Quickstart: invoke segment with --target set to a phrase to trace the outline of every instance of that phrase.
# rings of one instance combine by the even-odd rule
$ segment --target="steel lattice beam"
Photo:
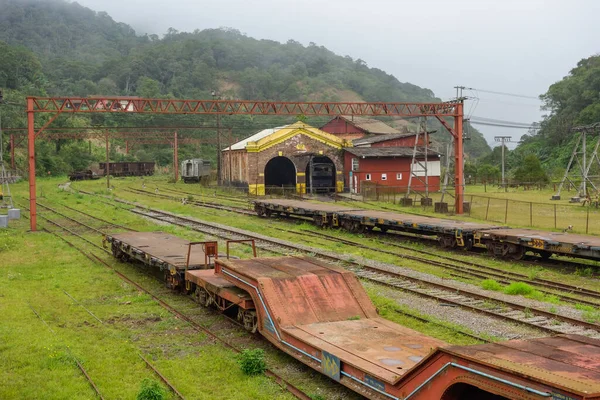
[[[30,98],[33,102],[31,111],[47,113],[147,113],[170,114],[213,114],[278,115],[332,116],[341,115],[392,116],[409,117],[429,116],[452,117],[457,116],[457,102],[425,103],[365,102],[282,102],[231,100],[188,100],[127,98],[123,97],[85,98],[66,97],[64,98]]]
[[[32,232],[37,229],[35,158],[35,138],[49,126],[60,114],[87,113],[118,113],[125,114],[132,113],[222,115],[241,115],[334,116],[339,115],[417,117],[436,117],[454,137],[455,161],[456,214],[463,214],[463,123],[464,111],[462,98],[454,101],[437,103],[355,102],[283,102],[236,100],[195,100],[149,99],[130,97],[103,96],[90,98],[74,97],[49,98],[37,97],[27,97],[27,118],[30,201],[30,224]],[[52,114],[49,120],[39,129],[35,128],[35,113],[47,113]],[[443,118],[454,118],[454,127],[450,126]],[[175,131],[175,144],[177,135]]]

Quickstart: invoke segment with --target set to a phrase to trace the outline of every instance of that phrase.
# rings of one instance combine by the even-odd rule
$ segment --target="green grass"
[[[521,295],[525,296],[530,295],[536,290],[528,284],[521,282],[512,282],[503,290],[505,294],[514,295]]]
[[[24,234],[28,221],[22,219],[3,232],[0,271],[0,360],[0,399],[34,399],[95,398],[94,393],[75,365],[75,358],[80,361],[106,398],[135,398],[142,380],[155,377],[139,357],[140,353],[147,355],[162,373],[168,377],[176,387],[190,398],[228,398],[290,398],[275,384],[263,377],[248,379],[235,367],[235,355],[228,349],[206,340],[205,336],[189,329],[187,325],[166,311],[150,298],[124,282],[106,268],[96,265],[56,238],[46,233]],[[65,290],[104,322],[97,321],[66,295]],[[34,314],[33,310],[40,314],[49,327]]]
[[[496,291],[500,291],[504,288],[501,284],[496,281],[492,279],[487,279],[480,282],[480,286],[484,289],[487,290]]]

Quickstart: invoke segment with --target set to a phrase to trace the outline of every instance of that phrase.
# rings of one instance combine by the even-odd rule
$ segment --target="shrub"
[[[486,279],[480,283],[480,285],[483,289],[487,290],[498,291],[502,290],[502,285],[496,281],[492,279]]]
[[[167,397],[167,393],[165,389],[155,380],[148,378],[146,378],[142,381],[140,390],[137,395],[136,400],[165,400]]]
[[[244,349],[238,356],[238,362],[242,371],[248,375],[255,375],[262,374],[266,369],[266,365],[264,353],[263,349]]]
[[[513,282],[508,286],[504,289],[504,293],[511,295],[524,295],[524,296],[532,294],[534,290],[531,286],[525,283],[521,282]]]

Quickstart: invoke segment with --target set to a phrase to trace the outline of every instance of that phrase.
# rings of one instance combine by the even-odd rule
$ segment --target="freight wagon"
[[[299,200],[269,199],[270,200],[254,200],[254,209],[259,216],[269,216],[274,215],[293,216],[311,219],[315,224],[322,226],[339,227],[352,232],[358,233],[372,230],[376,228],[384,232],[391,231],[404,232],[435,237],[442,247],[451,248],[457,247],[469,250],[475,247],[487,248],[488,254],[517,260],[521,259],[529,252],[544,258],[549,258],[552,254],[600,261],[600,237],[527,229],[510,228],[505,226],[406,214],[394,212],[345,207],[334,204],[322,204]]]
[[[109,171],[110,175],[119,177],[120,176],[149,176],[154,174],[155,168],[155,162],[109,162]],[[106,163],[102,161],[99,165],[100,175],[106,176]]]
[[[342,268],[308,257],[265,257],[240,260],[231,259],[216,257],[213,263],[191,269],[186,261],[183,284],[178,286],[200,303],[237,317],[248,331],[258,332],[276,347],[308,366],[370,399],[386,400],[479,399],[487,400],[514,399],[544,400],[551,399],[600,399],[600,340],[577,335],[569,335],[468,346],[448,346],[443,342],[379,317],[377,311],[354,274]],[[122,258],[123,249],[143,260],[146,265],[162,265],[171,263],[158,255],[158,249],[170,248],[168,257],[188,259],[193,243],[182,242],[175,248],[169,245],[174,240],[172,236],[154,237],[153,242],[139,242],[139,236],[147,233],[107,235],[115,256]]]

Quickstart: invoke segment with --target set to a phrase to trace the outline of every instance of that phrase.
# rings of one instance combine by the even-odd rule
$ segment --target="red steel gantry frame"
[[[242,114],[246,115],[325,116],[348,115],[411,117],[436,117],[453,136],[455,155],[455,175],[456,213],[462,214],[464,193],[463,174],[463,128],[464,108],[462,99],[448,102],[433,103],[355,102],[283,102],[236,100],[189,100],[128,98],[107,96],[100,98],[66,97],[58,98],[27,97],[28,155],[29,163],[30,211],[30,226],[32,231],[37,230],[35,151],[35,140],[60,114],[85,113],[126,113],[222,115]],[[35,113],[52,113],[51,118],[39,129],[35,128]],[[454,126],[450,126],[443,118],[454,118]]]

